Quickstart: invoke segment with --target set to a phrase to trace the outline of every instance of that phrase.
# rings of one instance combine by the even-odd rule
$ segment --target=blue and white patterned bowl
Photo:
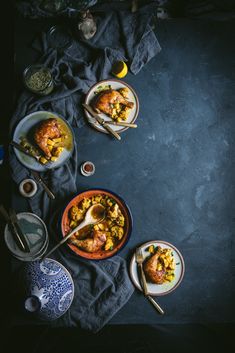
[[[65,267],[55,260],[53,259],[47,258],[42,261],[35,261],[27,263],[23,272],[23,280],[25,287],[25,291],[26,297],[24,303],[25,309],[33,315],[42,320],[48,321],[57,319],[64,314],[69,308],[73,300],[74,294],[74,284],[71,276]]]

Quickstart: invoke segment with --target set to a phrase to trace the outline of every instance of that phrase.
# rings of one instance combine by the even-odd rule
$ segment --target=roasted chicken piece
[[[78,247],[87,252],[92,253],[99,251],[102,247],[106,241],[106,236],[105,232],[96,230],[96,231],[93,232],[93,237],[91,238],[87,238],[83,240],[79,240],[75,238],[73,238],[70,240],[71,244],[72,244]]]
[[[115,109],[115,105],[117,104],[121,104],[129,108],[133,108],[134,104],[133,102],[130,102],[123,97],[118,91],[114,90],[105,90],[100,93],[96,98],[93,104],[93,108],[97,111],[103,112],[104,113],[111,117],[113,117]]]
[[[34,139],[39,148],[43,151],[46,157],[49,158],[51,157],[51,153],[49,149],[47,143],[49,138],[50,139],[59,138],[61,135],[57,120],[55,118],[51,118],[46,120],[40,123],[40,124],[36,129],[34,135]]]
[[[122,87],[124,88],[120,88],[118,91],[124,98],[128,98],[129,90],[127,87]]]
[[[161,247],[158,247],[158,249],[156,253],[154,254],[144,262],[144,271],[146,275],[146,278],[153,283],[160,284],[161,284],[164,282],[164,278],[166,274],[166,269],[163,265],[162,270],[157,270],[157,265],[159,261],[159,257],[161,254]]]

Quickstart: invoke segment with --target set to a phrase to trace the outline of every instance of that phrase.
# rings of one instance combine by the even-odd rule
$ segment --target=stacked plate
[[[17,216],[20,226],[24,234],[27,239],[29,245],[30,251],[29,253],[20,250],[15,241],[12,233],[7,223],[5,228],[4,233],[5,242],[9,250],[13,256],[22,261],[33,261],[41,258],[45,253],[47,249],[49,241],[47,229],[45,223],[37,215],[26,212],[18,213]]]

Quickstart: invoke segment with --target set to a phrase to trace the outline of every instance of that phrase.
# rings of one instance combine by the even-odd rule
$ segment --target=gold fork
[[[143,267],[143,263],[144,259],[141,248],[137,248],[135,254],[136,261],[140,272],[140,277],[141,281],[140,281],[142,289],[143,289],[144,296],[148,299],[159,312],[159,313],[164,314],[164,312],[163,310],[157,302],[149,295],[148,291],[147,284]]]
[[[146,296],[148,295],[148,291],[147,284],[144,271],[143,268],[143,262],[144,260],[141,248],[137,248],[136,251],[135,255],[137,264],[140,272],[141,282],[144,294]]]

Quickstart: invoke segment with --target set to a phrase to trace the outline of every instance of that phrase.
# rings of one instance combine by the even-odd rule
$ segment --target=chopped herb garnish
[[[178,265],[181,263],[179,262],[177,263],[175,264]]]
[[[110,90],[111,89],[111,85],[106,85],[104,86],[100,85],[100,87],[99,85],[94,93],[95,94],[97,94],[105,90]]]

